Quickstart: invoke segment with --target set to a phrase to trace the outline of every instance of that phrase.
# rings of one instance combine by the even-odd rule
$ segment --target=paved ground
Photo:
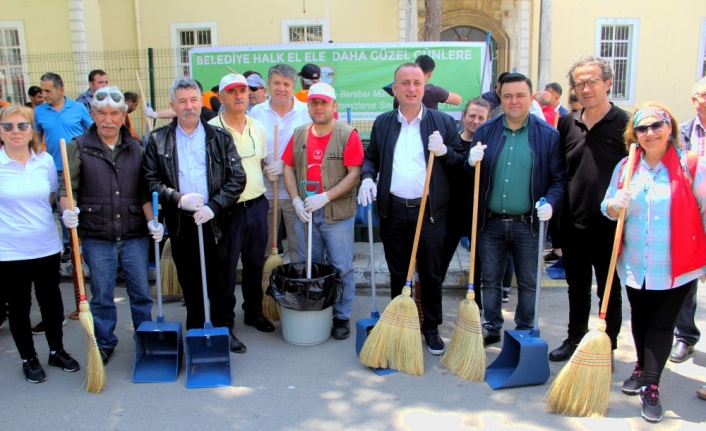
[[[134,345],[125,288],[116,288],[119,323],[116,332],[121,341],[106,370],[107,380],[103,393],[96,395],[84,391],[85,368],[76,374],[45,366],[49,380],[34,386],[24,380],[19,359],[7,325],[0,332],[0,429],[127,430],[183,429],[226,430],[454,430],[670,430],[674,429],[703,430],[706,423],[706,402],[696,398],[695,390],[706,382],[706,343],[699,344],[693,358],[682,364],[668,364],[661,386],[665,417],[661,424],[649,425],[639,415],[639,399],[621,394],[620,383],[630,375],[635,360],[629,324],[629,308],[625,300],[623,327],[616,356],[616,370],[612,380],[609,410],[606,418],[575,418],[547,413],[543,399],[548,388],[563,364],[550,363],[551,377],[544,385],[493,391],[486,383],[469,383],[450,373],[435,356],[424,352],[425,376],[417,377],[400,373],[381,377],[361,365],[355,355],[355,336],[343,341],[330,340],[318,346],[301,347],[288,344],[283,340],[278,322],[275,334],[264,334],[242,324],[242,312],[237,308],[236,335],[249,347],[245,355],[231,355],[233,386],[225,388],[186,389],[183,367],[176,383],[134,384],[131,380],[134,357]],[[565,283],[545,278],[540,311],[541,336],[553,349],[563,340],[567,320]],[[444,290],[445,322],[440,329],[442,337],[448,344],[455,324],[458,305],[466,291],[450,287]],[[69,321],[64,331],[65,346],[84,366],[86,362],[85,333],[78,321]],[[360,286],[354,306],[353,319],[368,317],[370,312],[370,290]],[[357,277],[363,287],[368,276],[367,244],[360,243],[356,253]],[[167,321],[185,321],[185,309],[175,297],[164,306]],[[467,270],[468,253],[459,250],[455,278]],[[43,336],[34,336],[41,361],[46,364],[48,349]],[[61,285],[67,312],[73,302],[72,285],[67,281]],[[511,328],[516,296],[513,291],[510,302],[504,306],[507,327]],[[389,301],[389,289],[380,289],[378,295],[381,311]],[[501,345],[486,349],[489,364],[499,354]],[[706,328],[706,316],[701,308],[697,317],[700,328]],[[701,287],[698,302],[706,304],[706,290]],[[32,321],[39,321],[38,310],[33,310]],[[380,256],[376,266],[383,270]]]

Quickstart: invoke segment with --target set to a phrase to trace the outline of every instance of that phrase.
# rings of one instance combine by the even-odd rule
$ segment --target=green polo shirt
[[[503,135],[505,139],[505,143],[498,156],[491,175],[491,188],[488,206],[489,211],[500,214],[517,215],[527,214],[532,211],[531,188],[531,173],[533,165],[533,156],[528,143],[528,118],[518,130],[511,130],[503,117]]]

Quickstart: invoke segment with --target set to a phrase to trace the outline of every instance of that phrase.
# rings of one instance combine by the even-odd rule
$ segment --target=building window
[[[25,45],[23,23],[19,21],[0,21],[0,84],[3,90],[2,99],[14,103],[24,104],[27,98],[26,91],[27,76],[25,72],[27,69],[23,55],[26,51]]]
[[[327,21],[314,19],[310,20],[293,19],[291,20],[282,20],[282,39],[283,43],[321,43],[329,40],[328,35]]]
[[[696,81],[702,77],[706,76],[706,18],[702,19],[701,32],[700,42],[699,57],[697,67],[697,74]]]
[[[609,98],[617,103],[630,105],[634,103],[637,56],[637,45],[639,25],[639,21],[635,19],[599,19],[597,23],[596,51],[598,56],[608,61],[612,64],[614,76],[610,91]]]
[[[175,61],[176,76],[190,76],[190,64],[189,49],[196,47],[209,47],[217,45],[217,28],[215,22],[196,22],[194,23],[180,23],[171,25],[172,42],[172,47],[175,51],[174,63]]]

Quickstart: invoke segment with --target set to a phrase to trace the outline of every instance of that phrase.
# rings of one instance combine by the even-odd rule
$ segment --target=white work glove
[[[164,231],[164,227],[160,222],[159,224],[155,218],[147,223],[149,232],[150,232],[154,241],[160,242],[163,238]]]
[[[158,117],[158,114],[150,107],[146,107],[144,110],[145,117],[146,116],[155,119],[159,118]]]
[[[209,206],[205,205],[194,213],[193,216],[196,224],[198,225],[206,223],[214,217],[214,213]]]
[[[488,145],[477,145],[472,147],[470,151],[468,160],[470,165],[475,165],[476,163],[477,162],[482,161],[484,155],[484,151],[487,146]]]
[[[357,200],[360,205],[366,206],[372,203],[376,198],[377,194],[377,188],[375,184],[371,178],[367,178],[362,181],[360,186]]]
[[[264,168],[264,172],[267,178],[272,182],[276,182],[283,173],[284,169],[284,163],[282,160],[278,160],[271,163]]]
[[[297,195],[292,201],[295,211],[299,219],[304,223],[309,223],[311,220],[311,213],[307,212],[304,206],[304,203],[301,198]]]
[[[610,200],[609,204],[615,211],[619,211],[624,208],[628,208],[630,204],[631,194],[629,190],[625,189],[621,189],[616,192],[614,197]]]
[[[541,206],[539,200],[534,207],[537,209],[537,216],[540,221],[548,221],[552,216],[553,211],[552,207],[549,203],[545,203]]]
[[[304,201],[304,207],[307,212],[312,213],[317,210],[323,207],[330,202],[326,192],[323,192],[306,198]]]
[[[428,150],[434,153],[436,157],[442,156],[447,153],[447,147],[443,144],[443,139],[438,131],[434,131],[429,137]]]
[[[73,211],[69,209],[64,210],[62,214],[62,219],[65,227],[70,229],[78,227],[79,221],[78,214],[81,212],[77,206]]]
[[[179,201],[179,208],[183,209],[187,211],[197,211],[201,209],[204,205],[204,197],[199,193],[188,193],[183,195],[182,195]]]

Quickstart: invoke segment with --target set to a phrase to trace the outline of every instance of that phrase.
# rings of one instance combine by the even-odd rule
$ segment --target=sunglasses
[[[647,134],[649,128],[653,133],[658,133],[662,129],[666,123],[663,119],[652,123],[648,125],[635,126],[634,128],[636,135],[643,135]]]
[[[16,125],[18,130],[24,132],[28,131],[32,125],[28,122],[22,122],[16,123],[6,122],[2,122],[0,125],[3,131],[8,133],[13,131],[15,125]]]
[[[94,97],[97,101],[101,102],[105,100],[109,97],[113,102],[118,103],[118,104],[122,102],[124,97],[122,93],[116,92],[106,92],[99,91],[95,93]]]
[[[259,85],[258,87],[248,86],[249,90],[254,92],[259,90],[260,89],[264,88],[265,87],[260,87]]]
[[[597,86],[601,80],[599,79],[588,79],[590,80],[579,81],[574,83],[574,88],[577,90],[583,90],[586,85],[590,88],[593,88]]]

